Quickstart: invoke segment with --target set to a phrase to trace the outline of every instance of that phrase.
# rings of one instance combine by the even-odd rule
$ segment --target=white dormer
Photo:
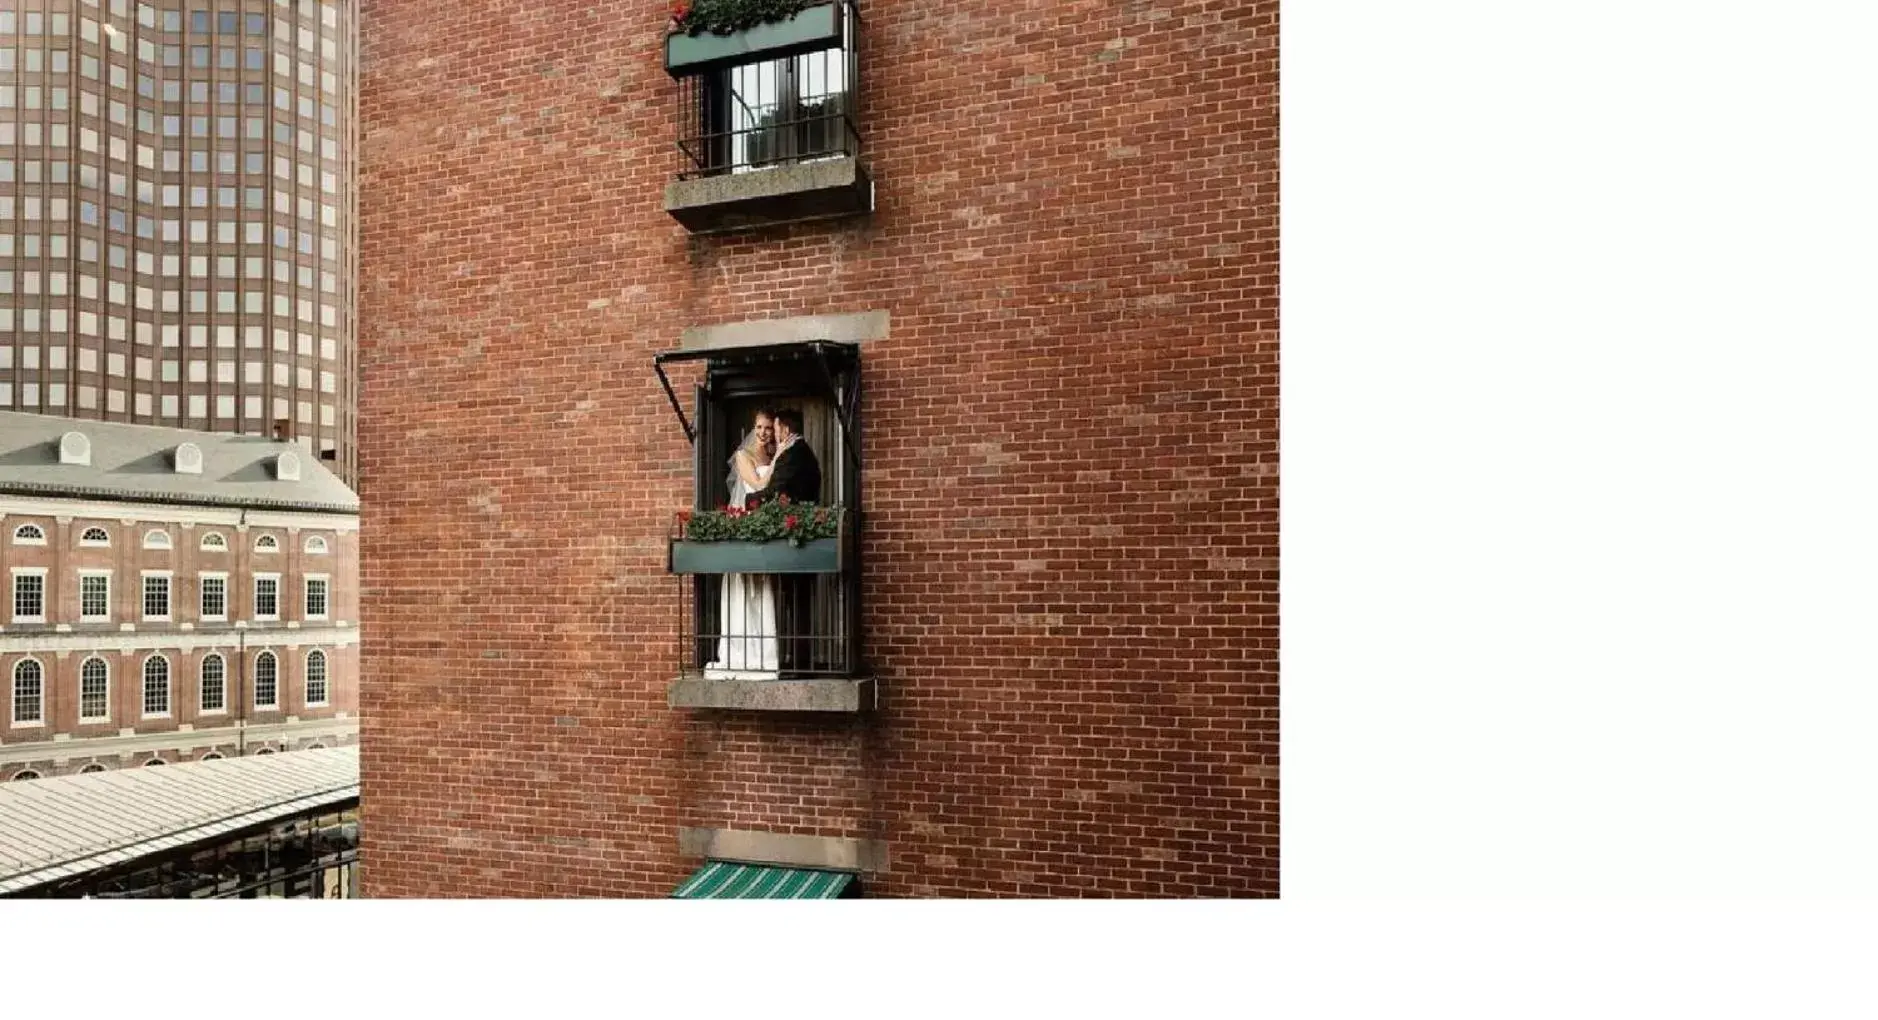
[[[301,477],[301,465],[299,456],[291,451],[284,451],[276,455],[275,462],[275,471],[277,480],[286,481],[299,481]]]
[[[183,442],[175,448],[173,460],[175,473],[192,474],[201,475],[203,468],[203,456],[200,446],[190,442]]]
[[[59,456],[61,464],[72,465],[89,466],[91,461],[91,445],[87,436],[77,431],[68,431],[61,436],[59,443]]]

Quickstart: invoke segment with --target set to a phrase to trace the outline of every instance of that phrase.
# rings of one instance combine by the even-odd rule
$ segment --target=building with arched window
[[[304,458],[283,478],[277,460],[294,449],[273,439],[62,419],[0,410],[0,725],[0,776],[48,776],[163,762],[352,743],[357,735],[357,497],[316,459]]]

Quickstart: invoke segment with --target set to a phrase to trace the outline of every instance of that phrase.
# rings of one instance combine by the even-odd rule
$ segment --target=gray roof
[[[0,412],[0,492],[34,495],[206,506],[228,506],[357,514],[359,498],[315,456],[297,444],[260,437],[78,419],[21,412]],[[60,463],[59,440],[67,431],[79,431],[90,440],[90,465]],[[184,442],[194,443],[203,452],[201,474],[177,473],[173,466],[173,451]],[[275,478],[274,457],[289,450],[297,455],[301,464],[300,481],[288,481]]]
[[[353,746],[118,770],[24,781],[0,782],[0,895],[7,895],[262,824],[349,801],[359,797],[359,748]]]

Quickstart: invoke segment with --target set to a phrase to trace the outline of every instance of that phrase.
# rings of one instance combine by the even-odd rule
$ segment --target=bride
[[[720,632],[715,659],[705,667],[706,679],[772,680],[778,678],[779,648],[777,636],[776,580],[771,576],[760,574],[725,574],[723,580],[720,607]],[[766,411],[756,413],[754,425],[730,460],[729,491],[730,504],[740,506],[763,488],[773,467],[775,444],[773,417]]]

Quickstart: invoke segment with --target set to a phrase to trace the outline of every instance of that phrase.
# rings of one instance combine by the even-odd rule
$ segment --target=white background
[[[1869,1016],[1878,866],[1878,711],[1872,646],[1878,618],[1878,361],[1873,306],[1878,290],[1878,16],[1863,2],[1311,2],[1283,11],[1283,525],[1284,901],[1274,904],[421,904],[0,907],[9,960],[41,976],[7,990],[71,1007],[84,974],[162,963],[162,977],[99,1007],[197,1016],[206,996],[276,1015],[656,1015],[1601,1016]]]

